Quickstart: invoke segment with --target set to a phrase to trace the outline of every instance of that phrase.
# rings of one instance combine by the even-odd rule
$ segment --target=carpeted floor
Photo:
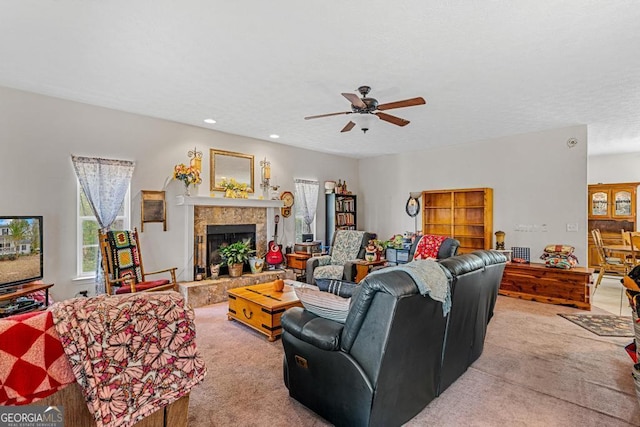
[[[601,314],[571,314],[559,313],[560,316],[584,328],[597,335],[602,336],[633,337],[634,335],[631,316],[621,316]]]
[[[464,375],[409,422],[407,426],[595,426],[640,426],[640,408],[631,375],[632,362],[623,347],[633,339],[627,338],[598,336],[563,319],[557,313],[586,313],[580,310],[499,296],[496,313],[489,326],[484,353]],[[327,422],[288,396],[282,377],[282,345],[280,340],[270,344],[264,336],[236,322],[226,320],[226,302],[196,309],[197,343],[207,363],[208,375],[203,383],[191,392],[189,423],[190,427],[239,426],[328,426]],[[595,308],[592,313],[605,313]]]

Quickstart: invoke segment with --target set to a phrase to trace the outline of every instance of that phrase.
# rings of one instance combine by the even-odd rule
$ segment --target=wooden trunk
[[[283,291],[275,291],[273,283],[262,284],[232,289],[228,291],[229,297],[229,305],[228,320],[234,319],[241,322],[266,335],[269,341],[274,341],[282,332],[280,321],[282,313],[289,308],[302,305],[296,296],[294,290],[286,284]]]
[[[547,267],[543,264],[537,263],[525,264],[507,263],[504,272],[499,293],[503,295],[541,302],[555,304],[568,305],[587,310],[591,310],[591,301],[590,297],[593,268],[575,267],[568,270]]]

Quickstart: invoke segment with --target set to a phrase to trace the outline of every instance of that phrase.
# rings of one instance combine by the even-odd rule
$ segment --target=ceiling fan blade
[[[378,112],[373,114],[377,115],[381,120],[383,120],[389,122],[398,126],[404,126],[409,125],[410,121],[394,116],[384,113]]]
[[[400,101],[399,101],[378,105],[377,110],[385,110],[413,106],[426,104],[426,101],[421,97],[418,97]]]
[[[304,117],[305,120],[313,119],[318,118],[333,116],[346,114],[350,114],[353,112],[349,111],[346,111],[348,112],[341,112],[324,114],[311,116]]]
[[[344,127],[341,131],[342,132],[347,132],[351,130],[356,124],[353,121],[349,121]]]
[[[348,100],[349,100],[352,105],[358,108],[365,108],[367,107],[365,103],[355,94],[349,93],[342,93],[343,96]]]

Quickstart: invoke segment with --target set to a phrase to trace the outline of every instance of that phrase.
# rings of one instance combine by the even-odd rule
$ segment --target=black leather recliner
[[[440,262],[451,286],[452,306],[447,316],[443,315],[442,304],[420,294],[413,279],[406,273],[392,268],[364,279],[354,295],[345,325],[315,315],[301,308],[288,309],[282,316],[284,359],[284,380],[291,396],[329,421],[340,426],[395,426],[407,422],[458,378],[482,352],[487,325],[492,315],[506,259],[503,254],[493,251],[477,251],[472,254],[451,257]]]

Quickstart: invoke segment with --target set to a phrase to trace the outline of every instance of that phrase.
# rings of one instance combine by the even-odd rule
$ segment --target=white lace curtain
[[[135,166],[134,162],[129,161],[95,158],[72,156],[72,160],[77,177],[100,227],[102,231],[107,231],[114,222],[123,203]],[[98,250],[95,282],[96,294],[105,293],[105,287],[103,273],[101,267],[101,254]]]
[[[311,225],[314,220],[316,212],[318,200],[319,183],[316,181],[305,180],[299,179],[295,179],[296,199],[297,203],[296,203],[298,211],[301,215],[303,217],[304,227],[303,233],[311,233]]]

